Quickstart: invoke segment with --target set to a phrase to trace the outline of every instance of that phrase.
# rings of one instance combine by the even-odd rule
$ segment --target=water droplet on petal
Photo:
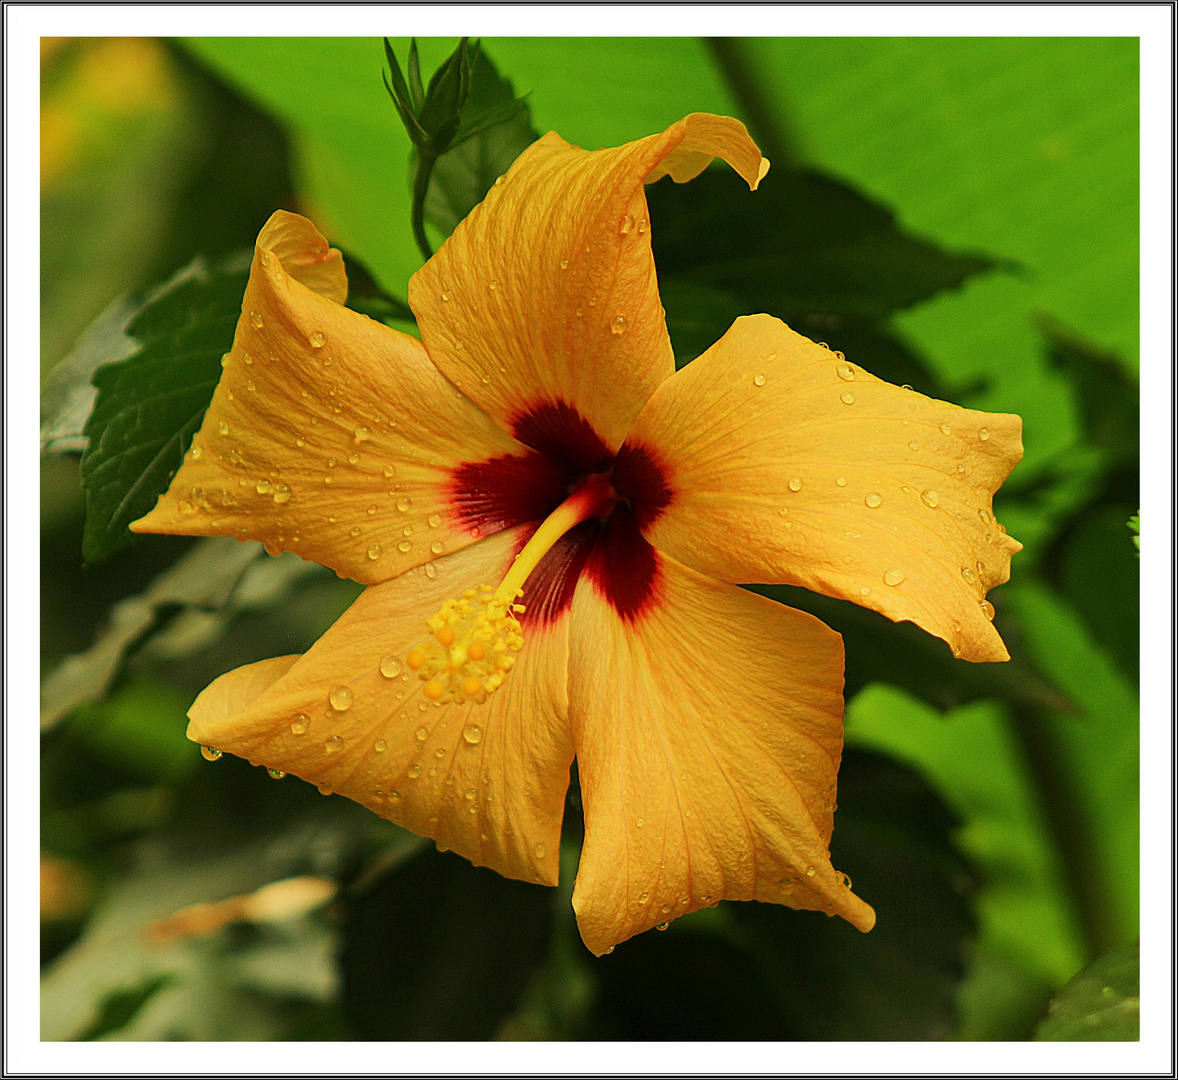
[[[256,329],[262,329],[264,326],[264,320],[260,313],[256,311],[251,311],[249,314],[249,323]]]
[[[316,349],[322,348],[327,343],[326,335],[320,331],[313,331],[308,337],[309,344]]]
[[[441,293],[441,300],[444,302],[448,302],[452,299],[452,294],[448,291],[444,290]]]
[[[332,708],[338,711],[343,712],[350,708],[353,703],[354,697],[352,689],[346,685],[337,685],[330,690],[328,697]]]
[[[802,478],[794,476],[788,482],[788,486],[791,491],[796,492],[802,489],[803,483]]]
[[[622,235],[626,235],[631,231],[634,225],[634,218],[630,213],[626,213],[621,220],[619,227],[619,230]]]
[[[367,553],[369,559],[373,561],[379,560],[383,551],[379,544],[375,544],[370,546]]]
[[[624,315],[618,314],[613,319],[611,323],[611,332],[616,335],[620,335],[627,329],[628,323]]]
[[[839,364],[835,370],[839,378],[845,381],[852,381],[855,377],[855,370],[850,364]]]
[[[269,776],[274,779],[282,779],[286,775],[285,771],[275,768],[270,767],[266,769]]]
[[[225,436],[229,435],[229,427],[226,421],[221,421],[218,425],[218,430],[220,435]]]
[[[935,508],[939,502],[939,497],[937,492],[931,489],[927,489],[921,492],[921,501],[931,508]]]
[[[394,678],[402,673],[403,667],[402,662],[398,656],[392,654],[384,656],[380,662],[379,668],[382,675],[387,678]]]
[[[412,764],[407,771],[410,778],[415,779],[421,775],[422,767],[418,764]]]
[[[939,427],[939,431],[940,431],[942,435],[946,436],[950,435],[951,431],[949,424],[942,423]]]
[[[876,508],[880,506],[883,500],[881,495],[877,492],[871,492],[864,499],[865,505],[871,508]]]
[[[431,552],[436,555],[440,555],[444,549],[444,543],[440,540],[436,540],[431,543],[430,548]]]
[[[909,450],[915,452],[918,448],[917,442],[913,441],[909,441],[907,445],[908,445]]]
[[[476,724],[470,724],[465,727],[463,733],[463,737],[466,742],[471,745],[477,745],[481,740],[483,733],[482,727]]]
[[[220,759],[223,755],[222,751],[212,746],[205,745],[201,747],[202,755],[206,760],[213,761]]]
[[[489,289],[493,291],[498,289],[498,280],[492,279],[488,284]]]
[[[437,570],[433,563],[427,563],[425,567],[425,575],[431,580],[436,578],[437,574]]]
[[[664,931],[668,929],[669,923],[667,922],[663,922],[656,925],[655,929],[659,931]]]
[[[410,497],[402,496],[396,500],[396,509],[400,512],[406,512],[410,509],[412,504]]]
[[[326,796],[330,796],[334,791],[333,785],[329,783],[321,783],[317,785],[317,789],[320,794]]]
[[[763,387],[767,381],[766,377],[763,373],[759,373],[753,377],[753,384],[758,387]]]
[[[350,531],[350,536],[354,538],[360,536],[362,529],[358,526],[354,526]]]
[[[990,437],[990,433],[987,427],[983,427],[978,429],[978,435],[979,439],[983,441],[987,441]]]
[[[891,569],[884,573],[883,579],[885,583],[890,586],[897,586],[905,580],[906,576],[905,572],[899,569]]]
[[[854,393],[848,390],[840,393],[840,400],[845,404],[853,404],[855,400]]]
[[[398,545],[398,550],[403,553],[408,554],[412,547],[412,544],[410,540],[406,539],[401,541]]]
[[[281,482],[274,485],[273,494],[274,503],[283,504],[289,501],[292,496],[292,490],[291,485]]]
[[[815,874],[815,867],[812,865],[808,865],[805,870],[805,875],[808,877],[813,877]]]
[[[263,495],[269,493],[272,487],[272,483],[269,479],[263,478],[256,481],[255,488],[258,494]]]
[[[342,749],[344,745],[344,739],[338,735],[331,735],[325,742],[324,747],[326,752],[331,753],[336,752]]]
[[[193,459],[198,460],[202,457],[203,452],[201,446],[194,444],[191,449],[191,455]]]
[[[535,858],[542,859],[547,855],[547,847],[543,843],[539,843],[534,846],[533,851]]]
[[[995,616],[995,610],[992,604],[984,599],[980,601],[980,608],[988,619],[993,620]]]

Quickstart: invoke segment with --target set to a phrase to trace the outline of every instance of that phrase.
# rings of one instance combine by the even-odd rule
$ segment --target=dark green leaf
[[[552,892],[546,888],[510,880],[456,856],[428,850],[370,887],[345,900],[342,959],[344,1011],[359,1038],[381,1040],[481,1040],[490,1039],[518,1004],[528,981],[546,957],[552,921]]]
[[[948,645],[910,623],[892,623],[883,616],[849,602],[819,595],[796,586],[750,586],[756,592],[815,615],[843,636],[846,650],[846,696],[849,700],[868,683],[887,682],[902,688],[939,709],[953,708],[974,700],[1001,697],[1013,702],[1068,708],[1067,699],[1055,689],[1021,656],[1002,664],[975,664],[953,657]],[[999,613],[997,618],[1004,631],[1001,592],[992,596]]]
[[[83,541],[83,557],[91,563],[104,558],[131,540],[128,524],[149,511],[177,471],[193,435],[200,424],[220,375],[220,358],[231,346],[247,277],[245,270],[209,269],[199,260],[135,319],[127,330],[141,345],[128,359],[98,368],[92,379],[99,393],[83,434],[90,440],[80,468],[87,495],[87,515]]]
[[[1049,1041],[1136,1041],[1140,1039],[1140,998],[1139,945],[1130,946],[1109,952],[1092,963],[1069,982],[1049,1006],[1049,1014],[1039,1025],[1034,1038]]]
[[[109,993],[101,1002],[98,1015],[87,1029],[76,1037],[78,1041],[92,1041],[122,1029],[158,991],[176,980],[173,974],[162,974],[147,979],[137,987],[120,989]]]
[[[525,102],[516,98],[510,81],[500,76],[490,57],[480,49],[472,66],[470,77],[470,92],[461,113],[462,127],[450,149],[441,155],[435,163],[425,204],[425,214],[428,220],[446,235],[483,199],[497,177],[505,173],[517,156],[538,137],[531,125],[529,112]]]
[[[792,1037],[813,1040],[920,1040],[948,1038],[957,1027],[955,1000],[976,926],[967,896],[977,884],[951,843],[958,822],[917,772],[878,754],[849,750],[843,759],[839,780],[839,807],[831,848],[833,863],[854,879],[856,892],[873,905],[879,921],[866,936],[841,920],[769,904],[749,903],[730,905],[739,934],[786,1018]]]
[[[419,112],[425,100],[425,94],[420,73],[420,62],[417,45],[416,38],[411,40],[407,65],[409,89],[412,107],[415,112]]]
[[[847,320],[875,321],[963,283],[969,276],[996,268],[995,261],[980,254],[952,254],[900,230],[891,212],[848,186],[814,171],[772,171],[753,193],[741,179],[725,169],[708,170],[688,185],[660,182],[648,190],[655,258],[662,281],[682,279],[735,291],[748,310],[777,315],[806,332],[819,319],[832,328]]]
[[[454,52],[434,73],[427,88],[423,104],[418,114],[418,119],[427,136],[427,142],[418,148],[433,158],[444,153],[457,133],[461,122],[460,112],[468,96],[470,84],[470,61],[467,38],[462,38]]]

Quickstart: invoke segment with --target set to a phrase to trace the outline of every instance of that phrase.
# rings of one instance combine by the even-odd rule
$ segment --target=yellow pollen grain
[[[462,690],[466,697],[472,698],[477,696],[483,690],[483,685],[481,681],[474,677],[468,677],[462,681]]]
[[[439,644],[446,648],[454,644],[455,636],[454,630],[447,626],[438,630],[436,634],[436,638]]]
[[[467,654],[470,660],[481,661],[485,659],[487,654],[486,648],[481,641],[475,641],[468,647]]]
[[[423,694],[430,700],[435,702],[440,701],[444,693],[444,688],[441,682],[435,679],[431,679],[423,686]]]
[[[427,658],[422,650],[415,648],[410,651],[406,658],[406,666],[415,671],[420,670],[425,664]]]

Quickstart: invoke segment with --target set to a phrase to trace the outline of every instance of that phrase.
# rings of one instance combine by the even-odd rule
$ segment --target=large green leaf
[[[141,344],[128,359],[100,367],[92,378],[99,393],[84,432],[89,441],[80,469],[87,492],[87,515],[82,554],[91,563],[106,557],[131,539],[128,524],[149,511],[174,476],[201,421],[221,372],[220,359],[231,346],[247,277],[246,270],[210,268],[198,260],[135,318],[126,331]]]
[[[1106,954],[1076,975],[1051,1003],[1049,1013],[1036,1030],[1035,1039],[1050,1041],[1136,1041],[1140,1039],[1140,973],[1139,946],[1135,944]]]
[[[962,994],[964,1038],[1026,1038],[1052,991],[1062,985],[1084,962],[1085,948],[1065,875],[1033,774],[1006,710],[996,703],[978,702],[942,715],[896,689],[878,683],[861,692],[848,705],[846,735],[849,747],[869,747],[908,763],[920,771],[963,824],[956,841],[984,881],[974,900],[981,928],[977,956]]]
[[[950,381],[987,380],[990,388],[978,404],[1022,413],[1026,425],[1027,469],[1040,465],[1075,437],[1074,417],[1065,390],[1043,363],[1031,322],[1032,312],[1048,312],[1109,349],[1130,365],[1136,361],[1137,324],[1138,46],[1132,37],[783,38],[757,38],[746,43],[765,93],[799,136],[802,159],[832,169],[895,206],[904,225],[956,248],[979,248],[1016,260],[1029,269],[1027,276],[986,278],[903,317],[901,323]]]

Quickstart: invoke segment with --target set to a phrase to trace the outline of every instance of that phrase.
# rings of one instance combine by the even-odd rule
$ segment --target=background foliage
[[[1138,564],[1127,521],[1137,510],[1137,52],[1135,39],[492,39],[483,42],[471,110],[526,96],[528,109],[439,159],[426,206],[426,234],[434,247],[529,138],[550,128],[589,148],[645,136],[698,109],[743,117],[775,167],[755,196],[720,169],[687,186],[650,188],[652,237],[678,363],[687,363],[743,313],[768,310],[881,376],[964,405],[1023,415],[1027,456],[997,499],[997,514],[1024,544],[1010,583],[990,595],[1013,661],[981,666],[954,660],[941,642],[851,605],[780,586],[759,591],[817,614],[844,635],[847,649],[847,742],[832,853],[880,915],[870,936],[816,915],[766,905],[721,903],[594,960],[578,941],[569,901],[581,830],[575,784],[567,807],[560,888],[546,891],[474,868],[346,802],[227,758],[210,765],[183,736],[187,704],[213,678],[236,665],[309,647],[360,588],[296,558],[229,541],[128,536],[124,526],[154,501],[200,415],[231,334],[243,279],[237,257],[276,207],[304,211],[348,254],[354,306],[412,331],[403,297],[421,258],[410,229],[410,141],[379,81],[384,50],[378,39],[43,39],[42,126],[42,849],[43,1034],[44,1039],[1136,1039],[1138,898]],[[426,77],[455,48],[453,39],[419,42]],[[187,389],[165,408],[160,379]]]

